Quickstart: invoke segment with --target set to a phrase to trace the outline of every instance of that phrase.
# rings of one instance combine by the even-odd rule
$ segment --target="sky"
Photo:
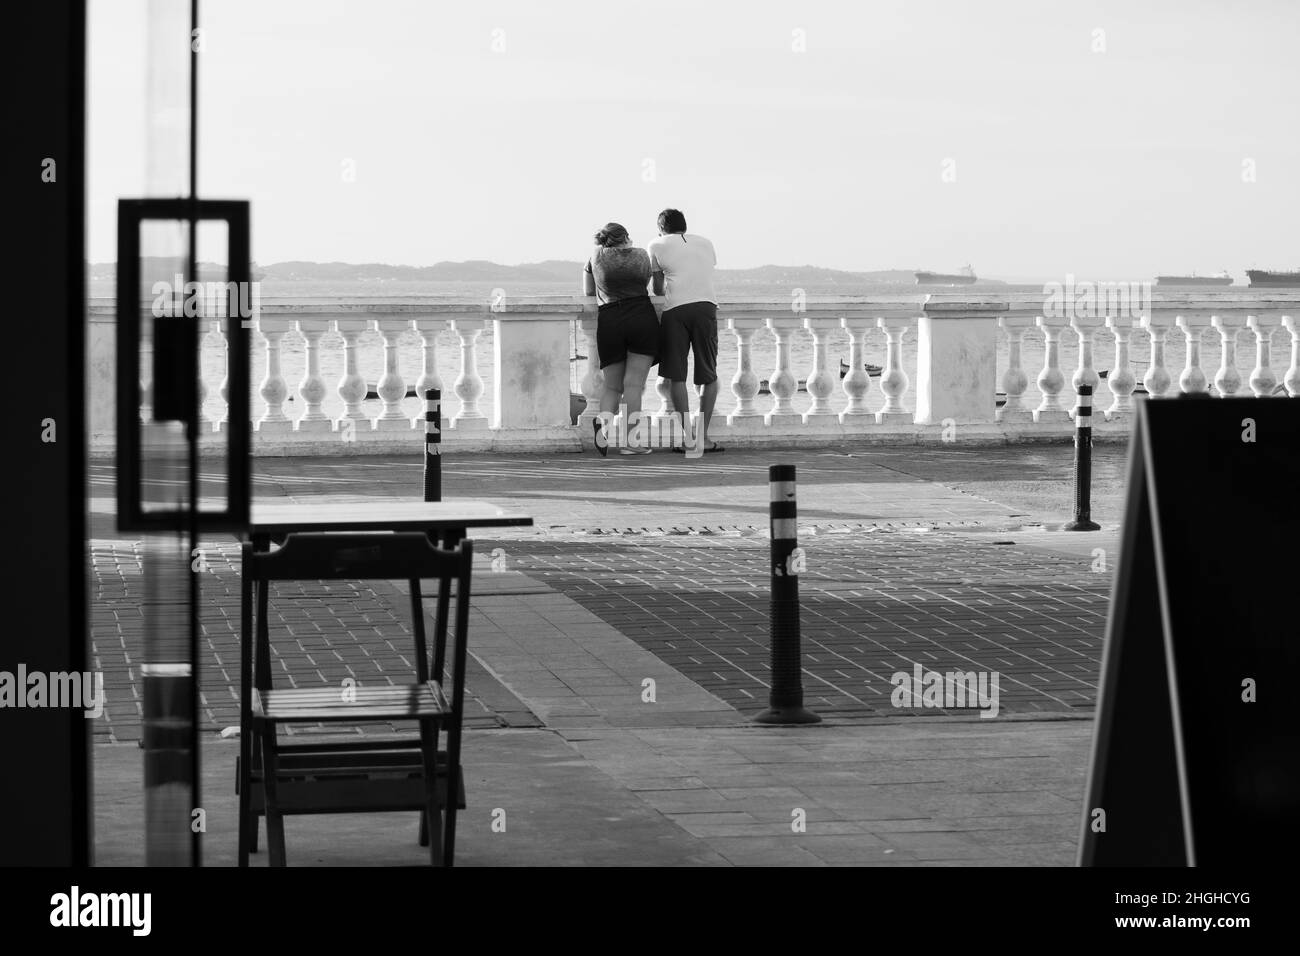
[[[805,264],[849,270],[973,267],[988,277],[1105,279],[1300,266],[1300,4],[1292,0],[1129,0],[1117,3],[930,0],[566,2],[367,0],[205,0],[200,7],[200,195],[252,200],[254,259],[426,264],[482,258],[503,263],[585,258],[597,227],[619,220],[641,245],[654,237],[657,211],[671,205],[714,241],[722,268]],[[116,198],[148,194],[146,64],[166,59],[149,51],[146,10],[179,0],[90,0],[90,260],[113,261]],[[185,77],[157,72],[156,88],[183,96]]]

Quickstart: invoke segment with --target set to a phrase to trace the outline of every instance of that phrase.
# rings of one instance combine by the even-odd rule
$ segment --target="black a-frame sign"
[[[1300,850],[1300,398],[1213,399],[1189,398],[1140,401],[1131,444],[1123,534],[1104,648],[1097,720],[1083,814],[1079,861],[1082,866],[1230,865],[1293,862]]]

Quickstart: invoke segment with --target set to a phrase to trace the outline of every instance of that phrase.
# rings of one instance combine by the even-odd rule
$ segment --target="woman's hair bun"
[[[619,223],[609,222],[594,235],[595,242],[598,246],[607,247],[621,245],[629,240],[629,235],[627,229]]]

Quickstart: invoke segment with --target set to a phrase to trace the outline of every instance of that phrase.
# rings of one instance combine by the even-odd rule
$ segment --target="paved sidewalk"
[[[807,451],[799,461],[801,542],[809,554],[809,572],[801,577],[806,695],[829,721],[813,728],[764,728],[746,718],[764,704],[767,685],[766,453],[732,451],[693,462],[665,454],[629,460],[574,456],[458,456],[445,461],[444,496],[492,500],[534,513],[538,527],[504,531],[479,541],[472,625],[474,720],[465,742],[470,808],[462,818],[460,860],[472,864],[1069,864],[1073,859],[1091,728],[1092,705],[1115,547],[1115,529],[1083,536],[1054,532],[1066,447]],[[380,680],[406,666],[405,597],[399,585],[286,588],[277,614],[291,637],[276,644],[286,681]],[[230,539],[205,546],[211,573],[205,580],[205,765],[209,863],[233,861],[233,743],[215,732],[235,722],[236,552]],[[132,658],[135,544],[111,533],[111,468],[95,466],[96,654],[113,677],[103,739],[133,740],[139,726]],[[420,469],[405,459],[258,459],[257,495],[418,498]],[[288,829],[291,863],[422,863],[410,815],[295,818]],[[107,744],[95,749],[100,862],[134,862],[139,851],[140,750]],[[889,705],[889,674],[916,664],[935,670],[997,670],[1002,677],[1000,717],[985,721],[970,711],[900,710]],[[1122,472],[1123,455],[1098,462],[1103,482]],[[511,821],[504,835],[490,828],[497,808]]]

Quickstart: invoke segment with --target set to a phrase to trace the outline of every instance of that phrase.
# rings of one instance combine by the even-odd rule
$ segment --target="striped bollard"
[[[1062,530],[1077,531],[1098,531],[1101,527],[1090,519],[1091,452],[1092,446],[1092,401],[1093,385],[1081,384],[1078,389],[1075,417],[1075,519],[1065,524]]]
[[[440,389],[430,387],[426,392],[425,433],[424,492],[424,502],[441,502],[441,467],[440,444],[441,440],[440,401]]]
[[[770,601],[771,683],[768,708],[754,718],[759,723],[780,725],[818,723],[822,718],[804,708],[801,675],[801,649],[798,571],[802,569],[802,551],[798,552],[795,465],[774,465],[769,468],[770,498]]]

